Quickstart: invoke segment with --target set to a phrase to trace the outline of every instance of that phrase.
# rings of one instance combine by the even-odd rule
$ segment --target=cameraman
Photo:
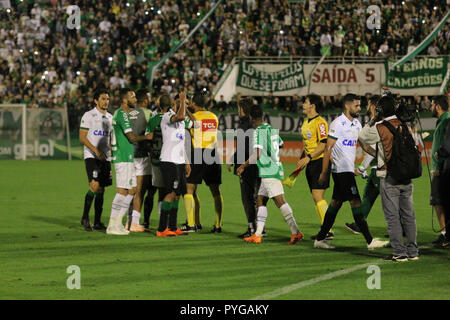
[[[449,157],[445,153],[445,144],[450,142],[450,141],[446,141],[446,134],[450,136],[450,115],[448,112],[448,100],[446,96],[436,96],[432,98],[431,106],[432,116],[438,118],[434,133],[431,154],[431,174],[432,178],[431,187],[430,203],[435,209],[439,221],[441,232],[439,238],[432,243],[437,246],[441,246],[447,241],[447,247],[450,247],[448,244],[450,241],[450,234],[446,234],[446,219],[448,223],[450,213],[448,203],[446,205],[447,196],[445,192],[448,188],[448,176],[443,172],[445,157]]]
[[[381,120],[370,126],[365,126],[361,131],[359,135],[359,141],[364,144],[376,144],[377,150],[377,175],[380,179],[380,192],[383,210],[388,227],[388,231],[391,245],[394,253],[385,260],[399,261],[418,260],[419,256],[417,241],[417,231],[415,215],[413,205],[413,184],[411,180],[401,181],[397,181],[391,176],[387,174],[387,165],[393,153],[393,148],[394,136],[388,128]],[[388,122],[396,129],[403,123],[396,117],[396,102],[390,94],[381,96],[376,108],[377,118]],[[406,234],[407,240],[406,246],[403,242],[403,232]]]

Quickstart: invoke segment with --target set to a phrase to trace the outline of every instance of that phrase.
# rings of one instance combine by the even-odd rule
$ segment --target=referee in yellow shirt
[[[217,149],[217,143],[218,117],[213,113],[205,109],[206,101],[204,96],[200,93],[196,93],[193,98],[190,107],[194,109],[194,115],[198,124],[191,129],[192,144],[191,153],[191,173],[187,180],[187,194],[184,195],[184,199],[187,218],[186,224],[181,227],[181,230],[187,232],[194,232],[201,228],[200,217],[200,202],[196,190],[198,185],[204,181],[209,188],[213,197],[216,217],[215,224],[210,232],[215,233],[222,233],[223,200],[220,188],[222,181],[222,170],[221,163]]]
[[[319,184],[318,179],[322,170],[322,162],[328,134],[328,125],[325,119],[320,116],[317,111],[323,109],[323,103],[321,97],[314,94],[309,94],[305,99],[303,106],[303,113],[306,117],[301,128],[301,132],[303,140],[303,153],[298,161],[297,166],[303,169],[306,165],[306,176],[312,197],[315,203],[315,208],[322,224],[328,205],[324,197],[325,190],[329,187],[330,175],[329,171],[326,180],[323,184]],[[331,229],[325,239],[330,240],[335,237]],[[313,235],[312,239],[316,238]]]

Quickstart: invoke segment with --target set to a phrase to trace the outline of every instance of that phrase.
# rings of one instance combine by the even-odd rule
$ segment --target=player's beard
[[[349,113],[353,118],[357,118],[359,116],[359,112],[351,112]]]

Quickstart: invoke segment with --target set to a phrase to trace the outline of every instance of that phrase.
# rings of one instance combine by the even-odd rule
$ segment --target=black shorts
[[[305,173],[310,190],[315,189],[326,189],[329,187],[330,177],[330,170],[328,170],[326,180],[323,185],[319,184],[318,181],[320,175],[322,171],[322,166],[323,158],[319,158],[319,159],[311,161],[310,161],[306,167],[306,171]]]
[[[353,172],[344,172],[340,173],[332,173],[334,184],[332,199],[338,200],[342,202],[352,200],[360,200],[360,197],[356,182],[355,177]]]
[[[441,176],[433,176],[431,182],[431,184],[430,205],[435,206],[442,206],[447,205],[445,201],[448,193],[448,184],[447,182],[447,187],[443,182]]]
[[[161,169],[164,182],[164,190],[166,194],[173,192],[178,196],[183,195],[187,193],[186,182],[186,177],[185,164],[177,164],[169,162],[161,162]]]
[[[203,180],[208,185],[218,185],[222,184],[222,167],[219,159],[214,149],[194,149],[193,153],[195,156],[191,158],[191,171],[190,175],[187,179],[187,183],[192,184],[201,184]]]
[[[100,186],[103,187],[112,186],[112,178],[111,163],[108,161],[103,161],[96,159],[92,158],[88,158],[84,160],[89,183],[93,180],[99,182]]]

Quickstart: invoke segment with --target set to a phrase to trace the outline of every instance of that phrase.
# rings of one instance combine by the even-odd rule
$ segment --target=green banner
[[[289,66],[277,71],[263,71],[255,68],[252,64],[240,59],[238,75],[236,86],[253,91],[266,92],[283,92],[291,90],[296,90],[305,86],[306,83],[304,73],[303,59],[294,63]]]
[[[46,108],[32,109],[28,108],[26,111],[26,118],[25,127],[22,126],[22,120],[23,114],[21,108],[13,108],[3,105],[0,109],[0,159],[22,159],[22,152],[25,147],[26,159],[68,159],[68,152],[66,132],[66,113],[64,109],[44,109]],[[25,135],[25,146],[23,143],[23,135]]]
[[[446,75],[448,66],[448,57],[438,57],[434,58],[430,57],[423,57],[414,61],[405,63],[394,68],[393,70],[389,71],[389,66],[386,62],[387,85],[389,88],[406,89],[440,87],[442,84]]]

